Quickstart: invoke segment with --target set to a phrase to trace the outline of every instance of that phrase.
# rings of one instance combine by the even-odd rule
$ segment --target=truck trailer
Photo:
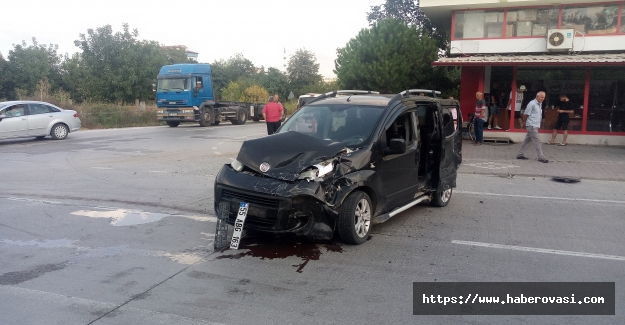
[[[171,127],[176,127],[183,122],[199,122],[200,126],[216,125],[227,120],[236,125],[244,125],[249,118],[257,122],[262,118],[262,110],[265,103],[219,101],[215,100],[210,64],[175,64],[163,66],[158,74],[156,87],[157,119],[165,122]]]

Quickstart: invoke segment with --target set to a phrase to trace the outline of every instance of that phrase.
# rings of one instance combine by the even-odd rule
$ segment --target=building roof
[[[591,65],[595,66],[599,65],[610,66],[625,66],[625,53],[618,53],[614,54],[583,54],[579,55],[571,54],[517,55],[481,55],[458,57],[451,57],[441,58],[431,64],[434,66],[568,66]]]

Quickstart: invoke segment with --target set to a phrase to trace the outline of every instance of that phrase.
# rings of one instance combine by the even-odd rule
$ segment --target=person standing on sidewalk
[[[485,116],[485,111],[487,108],[486,104],[483,98],[483,92],[476,92],[476,105],[474,119],[474,129],[476,140],[475,145],[483,145],[483,125],[484,121],[483,119]]]
[[[569,100],[566,94],[560,94],[560,103],[558,111],[559,115],[554,127],[551,140],[548,144],[555,145],[555,140],[557,136],[558,129],[562,128],[563,132],[563,142],[560,143],[559,146],[566,146],[567,144],[566,142],[568,134],[568,126],[570,118],[569,113],[573,113],[575,112],[571,109]]]
[[[280,104],[275,102],[275,97],[270,97],[270,101],[265,105],[262,111],[263,116],[266,122],[268,135],[274,134],[280,126],[283,113],[283,108]]]
[[[489,109],[488,128],[489,130],[493,128],[496,129],[501,129],[498,124],[498,116],[497,116],[500,112],[500,104],[501,106],[500,100],[501,96],[500,92],[498,88],[498,83],[494,82],[491,89],[489,105]]]
[[[548,163],[548,161],[545,157],[542,151],[541,144],[538,131],[541,123],[542,115],[542,110],[541,106],[546,96],[545,92],[541,91],[537,93],[536,98],[529,103],[523,115],[523,121],[521,127],[526,127],[527,134],[517,155],[517,159],[529,159],[524,156],[524,152],[529,146],[531,142],[534,146],[538,156],[538,161],[544,163]]]
[[[514,103],[514,117],[519,123],[519,127],[523,123],[521,113],[521,109],[524,97],[524,93],[526,89],[525,85],[521,85],[516,93],[516,97]],[[509,113],[508,118],[509,119],[512,114],[513,114],[511,109],[513,103],[512,92],[510,92],[510,95],[507,107]],[[510,127],[505,131],[508,131],[512,128]]]

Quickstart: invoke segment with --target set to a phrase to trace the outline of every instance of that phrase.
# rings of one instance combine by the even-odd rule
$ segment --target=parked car
[[[365,95],[337,96],[337,92],[321,95],[293,114],[274,135],[244,142],[236,158],[232,163],[224,165],[215,180],[215,208],[220,220],[233,225],[242,202],[249,204],[244,228],[276,233],[293,233],[316,240],[330,240],[336,231],[345,243],[360,244],[367,240],[373,224],[380,223],[421,202],[428,201],[435,206],[441,207],[449,204],[456,181],[456,173],[461,161],[461,132],[454,125],[461,125],[459,101],[417,96],[407,91],[396,95],[369,94]]]
[[[49,135],[54,139],[59,140],[65,139],[69,133],[79,130],[81,126],[81,122],[76,111],[72,110],[65,110],[49,103],[36,101],[10,101],[8,102],[0,102],[0,139],[27,137],[34,137],[41,139]]]

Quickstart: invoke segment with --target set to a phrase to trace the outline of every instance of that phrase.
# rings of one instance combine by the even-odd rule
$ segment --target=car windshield
[[[383,107],[375,106],[365,106],[340,104],[342,105],[319,105],[305,106],[294,114],[280,129],[279,133],[294,131],[314,136],[320,138],[344,143],[347,147],[357,147],[363,144],[370,137],[379,118],[383,111]]]
[[[190,90],[191,85],[190,78],[168,78],[164,79],[158,79],[158,86],[157,91],[161,92],[174,91]]]
[[[299,98],[299,106],[301,107],[308,103],[314,99],[316,98],[314,97],[301,97],[303,98]]]

